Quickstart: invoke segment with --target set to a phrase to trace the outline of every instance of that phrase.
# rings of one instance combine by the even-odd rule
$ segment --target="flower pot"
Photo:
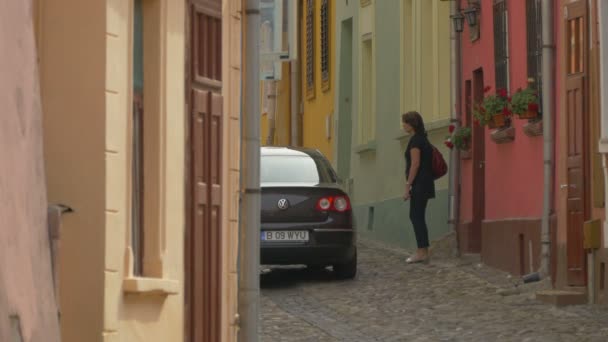
[[[506,123],[505,116],[503,113],[497,113],[499,114],[494,114],[488,124],[488,127],[492,129],[500,128],[504,127]]]
[[[515,140],[515,128],[512,126],[510,126],[505,128],[501,129],[495,131],[490,134],[491,139],[496,143],[499,144],[509,143]]]
[[[460,155],[461,159],[466,160],[471,159],[471,150],[470,148],[465,150],[460,150]]]
[[[543,121],[541,120],[532,120],[523,126],[523,130],[526,135],[530,137],[533,137],[542,136],[543,132]]]
[[[537,111],[533,111],[529,110],[527,111],[519,114],[519,118],[522,119],[534,119],[538,117],[538,113]]]

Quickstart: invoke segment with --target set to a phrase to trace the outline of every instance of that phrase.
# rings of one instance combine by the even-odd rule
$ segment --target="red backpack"
[[[432,170],[433,176],[435,180],[440,178],[442,177],[447,173],[448,169],[447,163],[445,161],[442,154],[441,153],[435,146],[431,145],[432,149]]]

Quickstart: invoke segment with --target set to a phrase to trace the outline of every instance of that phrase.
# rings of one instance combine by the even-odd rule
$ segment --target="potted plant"
[[[512,113],[509,107],[509,100],[506,89],[500,89],[494,94],[485,96],[482,102],[476,105],[473,111],[473,114],[476,119],[482,125],[488,125],[491,129],[504,127]],[[487,93],[490,89],[490,87],[486,87],[483,91]]]
[[[448,148],[452,149],[454,147],[463,152],[468,152],[471,147],[471,128],[467,127],[461,127],[456,129],[454,125],[450,125],[449,130],[450,134],[446,139],[445,144]]]
[[[518,89],[513,95],[511,100],[511,104],[512,112],[518,115],[520,119],[534,119],[538,117],[539,108],[538,101],[538,94],[536,90],[529,84],[525,89]]]

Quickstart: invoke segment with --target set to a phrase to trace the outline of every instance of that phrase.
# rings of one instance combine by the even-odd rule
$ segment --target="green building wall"
[[[449,123],[449,90],[440,83],[446,82],[449,86],[449,75],[437,75],[440,84],[435,85],[435,91],[442,92],[433,98],[444,96],[440,106],[422,102],[418,108],[407,108],[403,101],[407,87],[403,86],[401,77],[403,70],[412,70],[411,65],[404,65],[400,45],[403,8],[399,0],[389,0],[373,1],[374,13],[372,40],[374,39],[375,96],[376,126],[375,139],[371,144],[357,145],[358,123],[358,103],[360,75],[359,64],[362,37],[359,31],[361,7],[361,1],[337,1],[335,22],[337,39],[336,50],[336,89],[335,93],[336,123],[335,163],[340,176],[348,186],[360,235],[410,249],[417,247],[409,218],[409,202],[404,202],[402,198],[405,181],[404,171],[405,167],[404,152],[410,138],[401,131],[400,118],[402,111],[426,108],[438,108],[434,113],[421,113],[425,119],[431,142],[440,149],[448,162],[449,152],[443,143]],[[427,220],[431,241],[448,232],[448,176],[436,181],[437,197],[428,204]],[[343,37],[351,38],[352,42],[343,41]],[[449,57],[449,35],[448,31],[447,49]],[[352,35],[348,30],[352,25]],[[440,0],[422,0],[431,2]],[[411,0],[415,3],[420,0]]]

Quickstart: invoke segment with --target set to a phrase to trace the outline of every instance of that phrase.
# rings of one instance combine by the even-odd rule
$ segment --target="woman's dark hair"
[[[423,119],[419,112],[413,111],[409,111],[409,112],[402,114],[402,122],[409,124],[414,129],[415,133],[421,134],[425,134],[426,132]]]

